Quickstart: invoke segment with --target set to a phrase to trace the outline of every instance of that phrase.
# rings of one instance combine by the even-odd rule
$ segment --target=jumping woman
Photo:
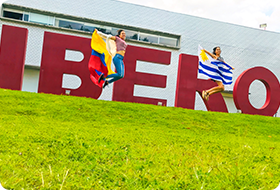
[[[207,90],[203,90],[202,93],[202,98],[206,100],[207,101],[209,100],[209,96],[213,94],[218,93],[224,91],[224,86],[223,81],[218,81],[220,80],[211,79],[219,85],[217,86]],[[221,51],[220,47],[216,47],[214,48],[213,49],[213,53],[211,53],[204,49],[203,50],[214,59],[219,61],[225,63],[224,59],[221,56]],[[234,68],[230,66],[233,71]]]
[[[106,79],[105,78],[103,74],[102,74],[98,80],[99,83],[101,80],[105,80],[104,84],[103,87],[103,88],[110,84],[111,83],[123,78],[124,76],[124,64],[123,60],[125,53],[127,45],[126,41],[125,43],[126,35],[124,30],[118,30],[117,35],[115,36],[110,36],[110,39],[114,40],[116,44],[117,51],[116,54],[113,59],[113,62],[115,66],[116,70],[117,73],[112,74],[107,76]],[[102,33],[96,30],[98,34],[101,34],[102,36]],[[110,80],[106,80],[109,78],[111,78]]]

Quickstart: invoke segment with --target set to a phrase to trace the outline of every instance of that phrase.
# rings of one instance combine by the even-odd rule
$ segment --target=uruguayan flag
[[[220,81],[225,85],[230,85],[232,82],[232,70],[231,66],[230,66],[224,62],[217,60],[214,59],[204,51],[202,47],[199,44],[198,48],[199,64],[199,73],[203,74],[207,76],[212,79],[217,80],[215,81]]]

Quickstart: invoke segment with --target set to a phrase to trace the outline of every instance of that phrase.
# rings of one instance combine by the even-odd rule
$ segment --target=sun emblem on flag
[[[204,50],[201,50],[201,51],[200,55],[203,61],[206,62],[204,61],[208,60],[208,58]]]

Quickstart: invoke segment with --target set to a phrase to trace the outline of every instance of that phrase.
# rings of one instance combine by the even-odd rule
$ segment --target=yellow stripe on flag
[[[103,54],[104,52],[105,58],[105,62],[107,66],[108,71],[108,75],[115,73],[115,72],[112,71],[111,67],[112,61],[112,57],[109,53],[106,48],[106,44],[104,40],[98,35],[96,31],[94,31],[92,35],[91,46],[92,49],[101,54]]]

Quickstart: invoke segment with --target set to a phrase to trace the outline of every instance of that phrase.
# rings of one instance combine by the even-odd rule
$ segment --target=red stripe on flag
[[[88,66],[90,73],[90,77],[94,84],[99,85],[97,86],[102,87],[102,85],[104,82],[105,81],[101,81],[99,84],[98,81],[100,75],[96,72],[96,70],[104,74],[104,77],[107,77],[108,73],[108,69],[107,68],[102,62],[100,58],[100,57],[93,55],[91,55]]]

